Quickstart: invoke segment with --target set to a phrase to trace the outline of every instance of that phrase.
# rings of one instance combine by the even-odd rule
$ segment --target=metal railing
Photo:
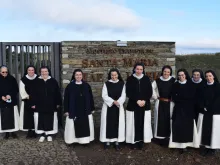
[[[19,81],[22,76],[23,76],[25,72],[25,68],[30,64],[35,66],[38,72],[41,66],[47,66],[50,68],[52,76],[57,79],[57,80],[60,84],[60,43],[58,42],[0,42],[0,64],[8,66],[10,73]]]

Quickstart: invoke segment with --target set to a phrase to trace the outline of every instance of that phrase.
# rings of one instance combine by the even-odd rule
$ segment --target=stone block
[[[175,61],[175,58],[167,58],[167,61]]]
[[[68,58],[68,54],[62,54],[62,58]]]
[[[65,80],[64,78],[63,83],[66,84],[70,83],[70,80]]]
[[[66,47],[62,47],[61,50],[63,51],[67,51],[69,49]]]
[[[69,68],[69,64],[65,64],[61,66],[63,66],[63,68]]]
[[[174,53],[176,53],[176,48],[171,48],[171,51]]]
[[[74,59],[62,59],[62,63],[64,64],[75,65],[82,65],[82,60]]]

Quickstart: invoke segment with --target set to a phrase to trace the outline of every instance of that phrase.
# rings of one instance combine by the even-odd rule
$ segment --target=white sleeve
[[[117,101],[120,105],[123,105],[126,99],[125,85],[124,84],[121,96]]]
[[[113,105],[114,100],[110,97],[109,98],[107,88],[105,83],[102,90],[102,97],[105,103],[110,107]]]
[[[21,98],[24,99],[28,97],[29,96],[26,92],[24,83],[21,81],[20,80],[19,86],[19,90]]]
[[[157,85],[155,80],[152,84],[153,93],[152,96],[153,101],[154,100],[158,99],[159,95]]]

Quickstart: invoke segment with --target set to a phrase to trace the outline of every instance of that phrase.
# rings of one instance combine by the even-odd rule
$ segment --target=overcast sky
[[[142,0],[0,0],[0,41],[48,41],[83,40],[109,40],[138,41],[176,41],[176,53],[180,54],[210,52],[220,52],[220,9],[220,0]]]

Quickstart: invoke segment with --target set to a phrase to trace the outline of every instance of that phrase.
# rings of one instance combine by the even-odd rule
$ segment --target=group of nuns
[[[51,77],[49,67],[40,67],[40,76],[37,75],[35,67],[31,65],[27,67],[26,72],[20,81],[19,85],[14,77],[9,73],[9,69],[5,66],[1,66],[0,71],[0,93],[1,97],[0,106],[0,133],[5,133],[4,139],[8,139],[9,137],[16,138],[18,137],[15,132],[20,131],[18,130],[27,131],[27,138],[36,138],[37,134],[41,135],[39,141],[42,142],[47,138],[47,141],[52,141],[52,136],[58,132],[58,122],[57,111],[62,104],[60,89],[56,80]],[[20,114],[18,108],[18,96],[19,92],[21,97],[21,101]]]
[[[153,94],[151,81],[150,81],[149,77],[145,76],[144,69],[144,65],[141,63],[137,63],[134,68],[131,76],[127,79],[126,86],[118,69],[114,68],[110,69],[108,76],[108,81],[104,83],[102,91],[103,105],[101,113],[100,141],[104,143],[104,148],[106,149],[110,148],[110,144],[113,143],[116,150],[120,150],[119,143],[125,141],[131,144],[132,148],[136,148],[136,146],[143,149],[143,143],[149,143],[153,137],[151,125],[151,121],[150,100]],[[72,81],[66,87],[64,95],[64,110],[66,118],[66,122],[64,135],[64,139],[67,144],[78,143],[83,144],[87,144],[94,140],[94,121],[93,123],[94,104],[92,91],[90,85],[83,80],[83,71],[77,68],[73,73]],[[129,99],[125,115],[124,104],[126,100],[126,95]]]
[[[120,150],[120,143],[125,142],[130,144],[131,149],[142,149],[145,143],[150,143],[153,137],[158,140],[161,145],[167,144],[169,148],[179,148],[181,153],[186,152],[188,147],[198,148],[204,145],[203,155],[211,154],[215,153],[215,150],[220,148],[220,85],[215,73],[211,70],[206,71],[204,79],[203,72],[199,69],[193,70],[191,78],[185,69],[179,69],[177,72],[177,78],[172,77],[172,68],[167,65],[162,68],[161,76],[151,83],[150,79],[145,73],[145,69],[143,63],[136,63],[133,69],[133,73],[128,77],[126,83],[122,79],[120,72],[117,68],[111,68],[108,74],[108,80],[103,84],[102,93],[103,104],[101,114],[100,137],[100,141],[104,143],[104,148],[108,149],[113,143],[116,150]],[[20,81],[19,88],[15,79],[9,72],[7,66],[2,66],[0,78],[0,92],[1,96],[0,109],[0,133],[6,132],[5,139],[9,138],[10,134],[14,139],[18,136],[14,133],[19,130],[28,131],[27,138],[35,138],[37,133],[40,137],[39,142],[48,141],[52,141],[52,136],[58,132],[57,111],[61,105],[62,101],[59,87],[57,82],[50,74],[50,70],[46,67],[41,67],[39,77],[34,66],[28,66],[25,74]],[[64,114],[66,118],[65,122],[64,141],[68,144],[76,143],[83,144],[87,144],[94,140],[94,128],[93,115],[95,108],[91,86],[83,80],[83,73],[81,69],[75,69],[73,73],[71,81],[64,90]],[[155,100],[154,115],[154,132],[152,131],[151,120],[151,101]],[[19,91],[22,99],[20,115],[17,106],[17,95]],[[126,110],[123,108],[127,97],[128,99]]]
[[[201,154],[204,156],[209,155],[213,155],[217,149],[220,149],[220,85],[216,74],[211,70],[207,70],[204,78],[203,72],[199,69],[193,69],[191,78],[185,69],[179,69],[177,72],[177,77],[176,79],[172,77],[172,68],[169,66],[163,66],[161,76],[152,83],[153,91],[152,99],[155,100],[154,117],[154,138],[158,140],[161,145],[168,143],[168,148],[176,148],[180,149],[180,153],[186,152],[188,147],[193,148],[198,148],[202,145],[202,150]]]
[[[104,148],[109,149],[112,143],[116,150],[120,150],[119,143],[125,142],[130,144],[131,149],[142,149],[145,142],[149,144],[154,137],[162,145],[168,145],[169,148],[177,148],[182,153],[186,152],[188,147],[195,148],[203,147],[202,153],[204,156],[208,154],[214,154],[216,149],[220,149],[220,85],[214,72],[211,70],[206,71],[204,79],[203,72],[199,69],[193,70],[191,78],[185,69],[179,69],[177,72],[177,80],[172,75],[172,68],[167,65],[162,68],[161,76],[151,83],[150,79],[145,73],[145,69],[143,63],[136,63],[133,69],[133,73],[127,78],[126,85],[122,78],[119,70],[115,68],[110,69],[108,76],[108,80],[103,84],[102,93],[103,104],[101,114],[100,136],[99,140],[104,143]],[[64,102],[64,109],[66,117],[66,122],[64,139],[67,144],[78,143],[83,144],[87,144],[94,140],[94,126],[93,122],[94,104],[92,92],[90,85],[83,80],[83,73],[81,69],[76,69],[73,74],[72,80],[65,89]],[[154,132],[153,134],[151,123],[151,101],[155,100],[154,117]],[[127,96],[128,100],[126,110],[124,110],[124,105]]]

